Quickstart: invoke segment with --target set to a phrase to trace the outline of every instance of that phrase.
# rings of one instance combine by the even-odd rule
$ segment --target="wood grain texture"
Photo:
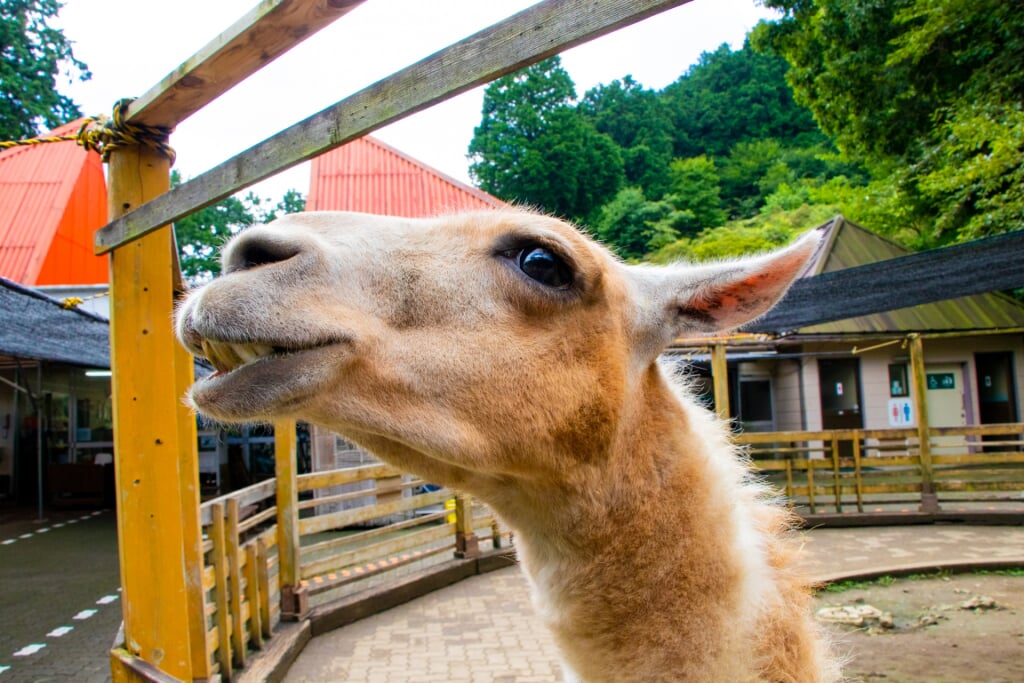
[[[127,118],[132,123],[172,128],[237,84],[360,4],[365,0],[264,0],[130,105]]]
[[[96,236],[96,253],[107,252],[264,179],[414,113],[565,50],[689,1],[685,0],[546,0],[440,51],[380,81],[285,130],[100,229]]]

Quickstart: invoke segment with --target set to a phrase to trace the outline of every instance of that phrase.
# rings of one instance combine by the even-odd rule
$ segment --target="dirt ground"
[[[1024,679],[1024,576],[981,574],[918,579],[884,580],[875,584],[857,586],[841,592],[820,592],[816,599],[819,616],[837,618],[856,610],[873,616],[868,606],[879,609],[882,622],[889,622],[886,613],[891,614],[891,624],[879,625],[879,619],[869,618],[860,626],[829,623],[835,636],[836,650],[848,659],[843,671],[851,683],[1021,683]],[[965,609],[964,604],[980,606]]]

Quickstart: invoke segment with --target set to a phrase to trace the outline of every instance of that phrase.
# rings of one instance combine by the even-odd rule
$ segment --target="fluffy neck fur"
[[[554,634],[571,672],[567,680],[597,681],[818,681],[823,662],[811,624],[803,612],[803,592],[787,563],[786,550],[778,535],[789,522],[781,510],[762,500],[764,490],[748,481],[747,468],[729,443],[724,426],[673,387],[660,369],[652,366],[637,390],[604,452],[565,472],[564,480],[546,483],[509,484],[480,492],[518,533],[519,555],[532,584],[535,606]]]

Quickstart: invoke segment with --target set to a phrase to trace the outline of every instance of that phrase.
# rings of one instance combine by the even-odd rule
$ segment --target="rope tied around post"
[[[147,146],[168,158],[173,166],[176,155],[168,142],[172,129],[167,127],[151,126],[128,122],[125,117],[129,106],[134,98],[124,98],[115,103],[111,116],[101,115],[84,119],[78,133],[74,135],[39,137],[20,140],[0,142],[0,150],[20,146],[28,146],[55,142],[74,141],[87,150],[98,152],[104,162],[108,161],[110,153],[119,148],[136,145]]]

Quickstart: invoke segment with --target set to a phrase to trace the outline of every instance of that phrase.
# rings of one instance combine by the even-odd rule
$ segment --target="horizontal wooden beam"
[[[105,253],[275,174],[367,134],[383,126],[565,50],[689,1],[681,0],[546,0],[440,51],[380,81],[243,152],[202,175],[141,206],[96,232],[96,253]]]
[[[990,292],[1024,287],[1024,230],[924,252],[798,280],[778,305],[762,318],[743,328],[745,332],[782,333],[824,323]]]
[[[240,82],[360,4],[365,0],[264,0],[198,52],[184,62],[149,91],[132,102],[126,118],[133,123],[172,128]]]

